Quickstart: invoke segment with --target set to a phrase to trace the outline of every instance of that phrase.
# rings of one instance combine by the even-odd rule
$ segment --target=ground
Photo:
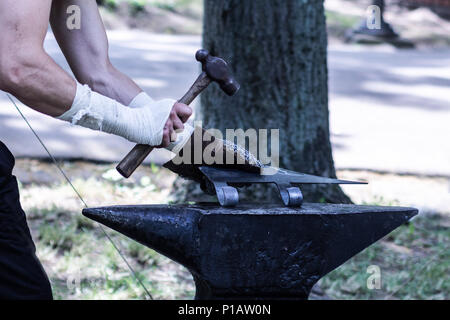
[[[446,178],[387,174],[365,171],[338,171],[338,177],[345,179],[363,179],[369,182],[369,186],[346,186],[345,191],[356,203],[365,204],[414,206],[422,209],[419,216],[353,258],[321,280],[320,285],[322,296],[315,294],[314,298],[349,299],[450,299],[450,284],[448,277],[450,262],[450,209],[445,199],[448,195],[449,184]],[[22,201],[37,248],[38,255],[50,277],[56,299],[147,299],[144,290],[140,287],[98,225],[81,215],[82,203],[52,163],[19,158],[16,165],[15,174],[19,177]],[[169,203],[171,199],[171,186],[176,177],[173,173],[157,166],[144,166],[129,180],[122,179],[114,169],[114,164],[97,164],[90,162],[64,162],[60,164],[87,204],[91,207],[122,204],[146,204]],[[192,277],[185,268],[157,253],[107,228],[108,233],[134,268],[154,299],[192,299],[195,292]],[[380,290],[368,290],[366,284],[368,276],[367,269],[372,264],[381,268],[382,286]],[[423,197],[415,197],[420,191],[424,192]]]

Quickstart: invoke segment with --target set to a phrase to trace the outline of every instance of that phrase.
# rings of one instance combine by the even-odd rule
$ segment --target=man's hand
[[[184,130],[184,123],[189,119],[192,114],[192,108],[184,104],[178,102],[174,104],[169,117],[164,127],[163,134],[163,139],[162,144],[158,148],[164,148],[168,147],[170,143],[176,140],[176,130]]]

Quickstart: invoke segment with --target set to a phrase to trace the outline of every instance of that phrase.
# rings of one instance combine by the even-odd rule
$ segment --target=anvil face
[[[85,209],[83,214],[161,253],[187,267],[193,275],[197,288],[196,299],[306,299],[315,283],[322,277],[361,251],[409,220],[417,214],[417,210],[412,208],[319,204],[305,204],[300,208],[292,208],[267,205],[261,206],[243,205],[233,208],[225,208],[215,204],[200,204],[189,206],[150,205],[146,206],[123,206]]]

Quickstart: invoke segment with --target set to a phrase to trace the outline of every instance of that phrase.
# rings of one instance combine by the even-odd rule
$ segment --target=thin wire
[[[9,99],[13,104],[34,135],[45,150],[46,152],[52,160],[55,165],[76,194],[85,207],[88,208],[88,206],[81,195],[74,186],[69,178],[43,142],[33,128],[27,119],[21,111],[15,102],[8,93],[6,94]],[[153,300],[152,296],[141,280],[137,275],[137,274],[110,236],[108,235],[106,231],[101,224],[98,224],[103,233],[115,249],[127,266],[134,277],[138,282],[144,290],[151,300]]]

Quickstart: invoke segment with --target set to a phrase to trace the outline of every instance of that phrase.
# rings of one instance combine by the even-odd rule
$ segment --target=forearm
[[[133,98],[143,91],[134,81],[110,64],[108,66],[94,73],[82,73],[78,74],[77,79],[80,83],[87,84],[95,91],[120,102],[125,105],[129,105]]]
[[[3,70],[6,74],[3,89],[17,97],[22,102],[31,108],[42,113],[52,116],[59,116],[69,109],[75,96],[76,88],[76,81],[53,61],[42,49],[37,52],[34,52],[30,58],[25,57],[19,53],[9,63],[7,70]]]
[[[118,101],[123,104],[128,105],[136,95],[143,91],[130,78],[113,67],[109,59],[108,52],[108,41],[105,30],[98,11],[97,5],[95,0],[60,0],[53,1],[50,19],[51,25],[56,38],[75,76],[80,83],[89,85],[95,91]],[[81,8],[81,28],[78,30],[69,30],[66,25],[66,10],[68,6],[75,4]]]

